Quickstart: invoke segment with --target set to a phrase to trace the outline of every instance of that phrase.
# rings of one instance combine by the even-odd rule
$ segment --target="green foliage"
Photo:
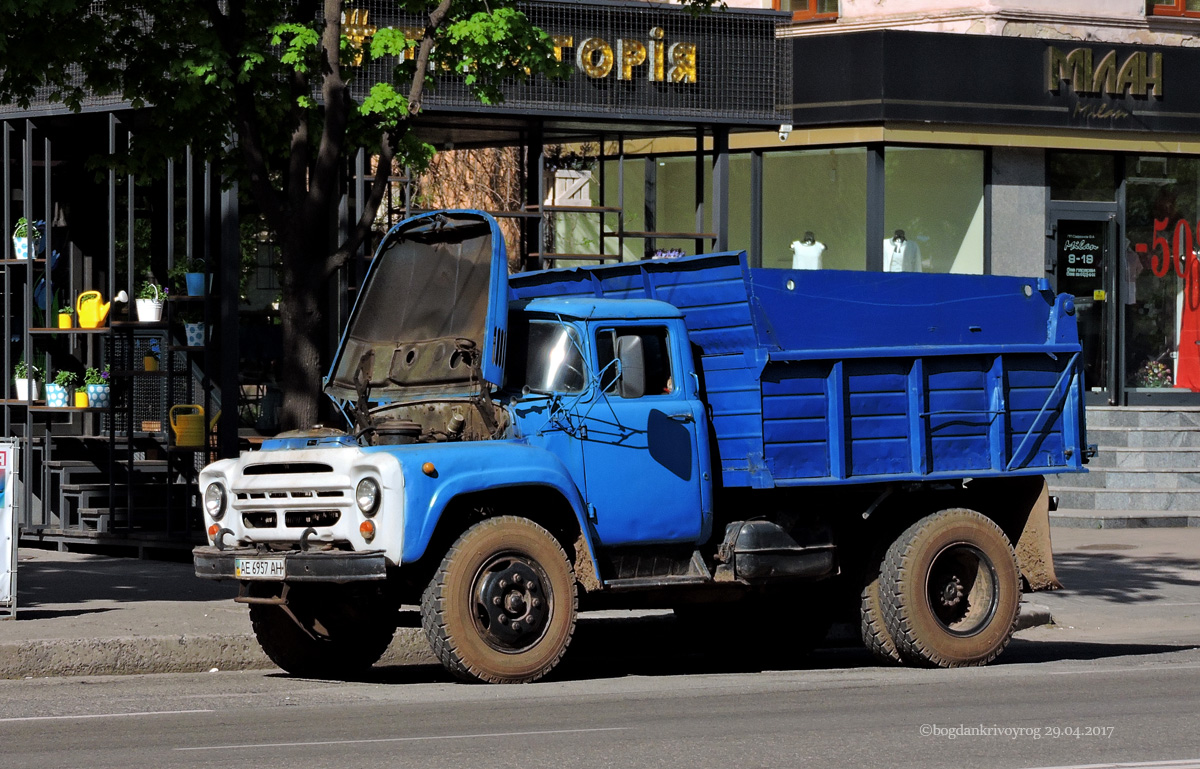
[[[68,389],[74,388],[78,384],[79,378],[78,374],[73,371],[65,370],[60,370],[55,376],[52,383]]]
[[[135,299],[151,299],[160,300],[164,299],[167,294],[167,290],[155,282],[147,280],[142,282],[137,290]]]
[[[31,224],[25,217],[21,217],[16,221],[13,234],[15,238],[23,239],[27,238],[31,235],[35,241],[42,239],[41,231],[36,227],[37,223]]]
[[[42,372],[38,367],[32,364],[27,364],[23,358],[13,365],[14,379],[31,379],[36,381],[40,381],[42,377]]]
[[[84,384],[89,385],[106,385],[110,383],[110,367],[106,364],[102,369],[94,367],[87,367],[84,374]]]

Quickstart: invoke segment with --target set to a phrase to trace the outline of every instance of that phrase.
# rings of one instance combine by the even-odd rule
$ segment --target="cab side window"
[[[667,331],[666,327],[619,327],[600,329],[597,334],[596,347],[601,376],[601,388],[611,395],[618,394],[617,384],[616,341],[619,336],[637,336],[641,338],[645,359],[645,396],[651,396],[671,393],[674,388]]]

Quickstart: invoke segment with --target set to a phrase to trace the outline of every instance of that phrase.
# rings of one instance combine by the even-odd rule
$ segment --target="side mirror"
[[[616,353],[620,366],[618,385],[618,395],[623,398],[638,398],[643,396],[645,391],[645,356],[642,337],[636,335],[626,335],[617,337]]]

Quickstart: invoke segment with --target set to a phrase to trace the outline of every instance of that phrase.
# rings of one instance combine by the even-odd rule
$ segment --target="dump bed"
[[[686,258],[534,272],[510,276],[511,299],[574,295],[659,299],[682,309],[697,358],[703,398],[709,405],[721,485],[759,487],[1055,473],[1082,469],[1084,433],[1080,352],[1072,298],[1053,295],[1044,281],[994,276],[750,269],[744,253],[724,253]]]

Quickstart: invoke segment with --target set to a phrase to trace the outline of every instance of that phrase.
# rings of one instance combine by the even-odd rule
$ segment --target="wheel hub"
[[[549,605],[540,573],[531,563],[520,557],[505,556],[486,564],[477,578],[475,594],[476,618],[485,639],[491,645],[501,651],[517,651],[526,648],[538,640],[545,631],[549,617]]]
[[[998,600],[997,575],[990,558],[980,549],[969,543],[955,543],[945,548],[933,558],[926,579],[927,602],[936,620],[950,635],[966,637],[979,633],[988,625],[995,613]]]
[[[941,602],[944,607],[951,608],[957,605],[962,599],[964,595],[964,590],[962,580],[956,575],[952,575],[943,587],[941,593]]]

